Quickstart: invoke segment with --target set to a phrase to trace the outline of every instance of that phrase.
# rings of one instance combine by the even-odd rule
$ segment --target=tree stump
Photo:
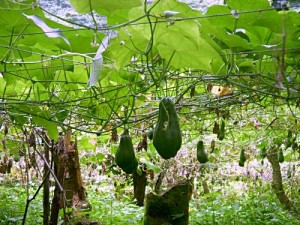
[[[144,220],[144,225],[168,225],[166,224],[175,225],[188,225],[189,215],[189,202],[191,198],[193,187],[190,181],[182,181],[171,187],[171,188],[161,195],[157,195],[152,193],[146,195],[146,202]]]
[[[70,218],[71,220],[71,216],[75,217],[75,215],[79,214],[81,210],[89,206],[81,174],[79,157],[78,153],[77,144],[77,140],[71,142],[71,130],[68,130],[65,136],[61,136],[57,144],[53,153],[54,167],[55,174],[60,184],[63,188],[63,193],[56,182],[52,204],[50,221],[49,225],[54,225],[58,223],[59,211],[62,208],[71,208],[74,210],[63,217],[66,223]]]
[[[146,171],[143,170],[140,176],[139,174],[138,176],[137,172],[134,172],[133,174],[134,192],[134,198],[136,199],[137,203],[138,206],[142,206],[144,205],[144,201],[145,193],[147,182],[147,175]]]

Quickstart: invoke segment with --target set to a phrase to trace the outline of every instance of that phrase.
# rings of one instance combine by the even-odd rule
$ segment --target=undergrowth
[[[235,224],[244,224],[253,225],[257,224],[288,225],[298,225],[300,222],[289,213],[282,208],[276,197],[270,190],[270,186],[266,184],[262,186],[254,186],[248,187],[247,191],[240,192],[231,190],[229,186],[213,190],[209,193],[204,195],[201,191],[201,187],[195,188],[195,194],[190,203],[190,225]],[[103,183],[101,184],[87,186],[88,198],[93,210],[87,212],[83,214],[89,214],[89,218],[94,221],[98,221],[105,225],[122,225],[127,224],[138,225],[142,224],[143,212],[143,207],[136,206],[132,200],[131,187],[126,187],[127,191],[114,192],[114,187],[110,187]],[[21,224],[26,204],[26,191],[25,187],[17,186],[1,186],[0,187],[0,225],[14,225]],[[35,200],[31,202],[27,217],[26,224],[42,224],[42,193],[40,193]],[[37,186],[32,185],[30,189],[30,194],[32,195]],[[294,200],[299,203],[299,193]]]

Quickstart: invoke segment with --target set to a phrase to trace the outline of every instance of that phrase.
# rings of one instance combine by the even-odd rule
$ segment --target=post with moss
[[[144,220],[144,225],[161,225],[165,224],[178,225],[188,225],[189,215],[189,202],[191,198],[193,187],[190,181],[182,181],[173,186],[168,190],[161,195],[157,195],[153,193],[147,194],[146,198],[146,202]]]

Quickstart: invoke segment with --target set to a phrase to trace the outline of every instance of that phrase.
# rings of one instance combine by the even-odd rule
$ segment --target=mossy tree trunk
[[[267,155],[268,162],[269,161],[271,163],[272,169],[272,187],[278,199],[283,206],[287,209],[291,209],[293,205],[293,202],[291,201],[290,200],[285,193],[283,188],[282,177],[281,173],[280,164],[278,160],[278,155],[276,150],[271,152]]]
[[[146,196],[146,201],[144,221],[144,225],[161,225],[165,224],[180,225],[188,225],[189,215],[189,203],[192,193],[192,189],[193,189],[192,185],[190,181],[184,181],[175,185],[161,195],[158,195],[151,193]]]

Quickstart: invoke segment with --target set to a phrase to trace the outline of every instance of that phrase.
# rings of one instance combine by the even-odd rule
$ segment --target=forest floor
[[[243,168],[239,167],[236,162],[226,163],[219,163],[217,168],[211,164],[206,165],[205,173],[194,173],[194,187],[192,199],[190,203],[190,224],[194,225],[203,224],[269,224],[296,225],[300,222],[291,214],[283,209],[271,189],[271,169],[266,159],[263,164],[259,161],[253,159]],[[133,196],[133,185],[131,176],[123,174],[117,174],[97,163],[82,164],[82,175],[87,190],[89,203],[92,207],[91,211],[82,212],[82,216],[88,214],[91,220],[100,221],[103,225],[114,224],[142,224],[144,208],[136,206]],[[0,175],[0,225],[19,224],[23,217],[27,196],[32,197],[42,180],[42,171],[31,168],[26,175],[24,157],[21,157],[20,161],[14,165],[10,174]],[[288,196],[294,200],[296,206],[300,208],[300,169],[300,161],[295,162],[286,162],[282,164],[283,183]],[[42,224],[42,191],[37,197],[30,205],[27,220],[29,224]],[[176,174],[171,167],[167,173],[164,182],[163,189],[167,189],[175,180],[170,177],[180,179],[181,174]],[[147,193],[151,192],[155,184],[155,180],[148,179]],[[297,169],[290,175],[286,175],[290,167]],[[209,192],[203,188],[203,180],[207,185]],[[87,157],[86,152],[82,151],[82,158]],[[42,164],[42,160],[38,160],[38,164]],[[52,193],[55,188],[51,186]]]

